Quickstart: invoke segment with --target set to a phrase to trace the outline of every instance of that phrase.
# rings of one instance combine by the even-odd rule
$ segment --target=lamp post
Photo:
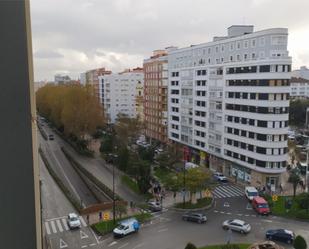
[[[185,208],[186,191],[186,174],[185,176],[186,172],[186,164],[188,157],[189,150],[188,147],[184,147],[183,154],[184,158],[183,171],[183,208]]]
[[[115,160],[114,160],[116,157],[115,153],[113,156],[113,162],[112,177],[112,183],[113,187],[112,185],[113,197],[113,224],[115,224],[116,223],[115,218],[115,173],[114,169],[115,165]],[[114,148],[115,152],[117,150],[117,146],[115,146]]]

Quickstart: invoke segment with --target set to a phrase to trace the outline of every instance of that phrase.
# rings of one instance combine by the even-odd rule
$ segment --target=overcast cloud
[[[149,57],[153,50],[166,47],[172,45],[182,47],[209,41],[215,36],[225,35],[227,27],[233,24],[252,24],[258,30],[276,27],[289,27],[289,48],[290,54],[293,58],[293,69],[303,65],[309,66],[309,0],[170,0],[31,0],[33,46],[34,54],[35,80],[52,80],[55,73],[66,73],[74,78],[78,78],[80,73],[92,68],[105,67],[115,72],[128,68],[142,66],[143,59]]]

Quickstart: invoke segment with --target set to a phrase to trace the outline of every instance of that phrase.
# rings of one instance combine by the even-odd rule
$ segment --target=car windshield
[[[262,203],[264,204],[260,204],[259,203],[258,208],[268,208],[268,204],[266,203]]]
[[[125,228],[125,226],[121,224],[121,226],[120,224],[117,228],[120,230],[124,230]]]
[[[70,220],[73,221],[77,221],[79,219],[76,217],[71,217]]]
[[[248,192],[248,195],[251,196],[258,196],[258,193],[256,192]]]

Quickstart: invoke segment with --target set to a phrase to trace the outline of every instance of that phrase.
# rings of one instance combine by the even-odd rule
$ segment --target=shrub
[[[307,210],[301,209],[303,210],[298,210],[296,214],[296,218],[303,219],[309,219],[309,212]]]
[[[186,246],[185,249],[197,249],[197,248],[193,243],[189,242]]]
[[[295,249],[307,249],[307,245],[305,240],[302,236],[298,235],[295,239],[293,245]]]
[[[301,209],[307,209],[305,210],[309,211],[309,193],[302,193],[298,195],[295,200],[296,200],[297,204],[299,205]]]

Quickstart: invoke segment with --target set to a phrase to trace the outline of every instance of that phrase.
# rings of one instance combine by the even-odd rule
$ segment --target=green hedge
[[[211,204],[212,200],[212,198],[210,197],[204,197],[206,198],[198,199],[196,204],[192,204],[191,202],[185,202],[185,204],[183,207],[183,203],[179,203],[175,204],[175,208],[192,209],[196,209],[205,207]]]
[[[133,179],[126,175],[122,175],[121,179],[122,183],[126,184],[129,188],[137,194],[140,194],[140,191],[136,182],[136,181],[133,180]]]
[[[96,185],[107,195],[112,199],[113,199],[113,191],[110,189],[103,183],[99,180],[91,173],[83,167],[68,153],[64,147],[61,147],[61,151],[62,150],[64,154],[74,167],[75,167],[79,170]],[[115,199],[118,200],[122,200],[116,193],[115,195]]]
[[[252,244],[241,243],[239,244],[233,244],[225,245],[227,244],[217,245],[211,245],[203,247],[198,248],[200,249],[216,249],[229,248],[234,249],[232,248],[246,249]]]
[[[91,226],[96,233],[100,235],[103,235],[112,232],[115,227],[117,226],[119,221],[134,217],[141,223],[143,223],[149,220],[152,216],[150,213],[141,213],[133,216],[129,216],[124,218],[118,219],[116,219],[116,224],[113,224],[113,220],[103,221],[95,224]]]
[[[72,204],[75,208],[77,211],[78,209],[79,213],[82,208],[80,201],[75,197],[63,183],[60,178],[56,175],[55,171],[53,170],[46,157],[43,151],[40,146],[39,151],[39,152],[44,163],[49,173],[53,178],[59,187],[67,198]]]

